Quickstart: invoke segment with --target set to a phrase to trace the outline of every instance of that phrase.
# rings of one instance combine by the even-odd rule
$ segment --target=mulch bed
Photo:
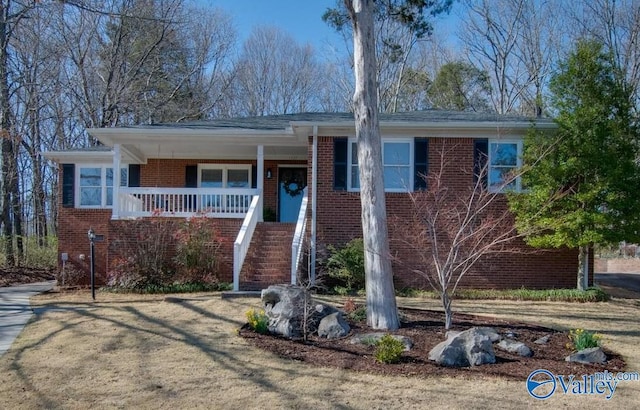
[[[474,326],[491,326],[503,335],[508,332],[515,333],[517,340],[526,343],[534,352],[533,357],[525,358],[495,348],[496,360],[495,364],[463,368],[453,368],[441,367],[428,359],[428,353],[437,344],[445,339],[444,322],[444,314],[436,311],[409,309],[401,309],[402,325],[400,329],[391,333],[408,337],[415,343],[411,350],[404,353],[400,363],[394,364],[381,364],[376,361],[374,355],[375,347],[350,343],[352,337],[356,334],[375,332],[361,323],[349,323],[352,329],[349,335],[343,339],[332,340],[311,336],[307,341],[299,340],[291,340],[275,336],[258,334],[245,325],[239,334],[253,345],[282,357],[310,365],[336,368],[382,375],[427,377],[442,376],[476,378],[484,376],[491,376],[520,381],[526,380],[531,372],[538,369],[546,369],[555,374],[568,375],[583,375],[606,370],[619,371],[624,369],[625,364],[620,356],[605,349],[609,361],[604,365],[571,363],[564,360],[572,352],[565,346],[569,340],[567,333],[529,324],[503,321],[491,318],[460,314],[454,314],[454,324],[451,330],[465,330]],[[532,342],[546,335],[551,335],[548,344],[536,344]]]

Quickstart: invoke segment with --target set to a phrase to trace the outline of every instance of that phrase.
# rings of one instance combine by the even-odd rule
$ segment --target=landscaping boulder
[[[349,324],[345,321],[341,312],[335,312],[322,318],[319,324],[318,329],[318,335],[321,337],[325,337],[329,339],[334,339],[346,336],[349,332],[350,328]]]
[[[490,363],[495,363],[495,355],[491,339],[489,335],[497,334],[494,329],[488,328],[477,328],[473,327],[458,334],[449,333],[450,337],[445,341],[435,346],[429,353],[429,359],[443,366],[452,367],[462,367],[475,366]]]
[[[535,344],[539,344],[541,345],[548,344],[552,335],[548,334],[534,341]]]
[[[533,352],[527,345],[522,342],[517,341],[510,339],[502,339],[497,345],[497,347],[507,352],[517,354],[522,357],[533,357]]]
[[[273,333],[289,338],[295,338],[302,337],[305,332],[310,333],[317,329],[322,318],[338,311],[331,306],[314,301],[309,291],[305,288],[299,286],[289,285],[272,285],[262,291],[261,297],[265,313],[269,320],[268,330]]]
[[[581,350],[566,357],[566,361],[572,362],[587,363],[585,364],[596,363],[602,364],[606,363],[607,358],[601,347],[590,348]]]

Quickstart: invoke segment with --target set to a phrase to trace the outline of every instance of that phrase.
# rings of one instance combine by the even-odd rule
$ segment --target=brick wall
[[[109,221],[111,242],[108,248],[108,260],[111,267],[117,258],[123,258],[126,254],[126,250],[136,246],[145,235],[156,232],[167,241],[165,260],[169,265],[175,254],[176,241],[173,236],[180,227],[182,219],[178,218],[145,218],[134,221],[120,220]],[[218,279],[224,282],[233,282],[233,244],[242,223],[242,219],[209,219],[207,222],[214,226],[222,242]]]
[[[577,251],[568,249],[539,250],[530,248],[518,242],[519,253],[502,254],[485,258],[476,265],[474,270],[468,273],[462,282],[462,286],[481,288],[527,288],[576,287]],[[333,190],[333,137],[320,137],[318,143],[318,180],[317,229],[319,246],[330,244],[341,245],[354,238],[362,236],[360,198],[358,193]],[[419,261],[415,253],[395,239],[394,230],[397,222],[409,216],[412,208],[408,194],[396,193],[386,193],[386,202],[391,240],[390,244],[394,267],[395,282],[398,287],[427,287],[428,283],[421,275],[414,273],[414,269],[419,269]],[[431,172],[441,165],[440,152],[446,152],[452,159],[443,168],[443,176],[447,185],[453,189],[469,189],[473,183],[473,138],[430,138],[429,143],[429,166]],[[500,208],[506,206],[506,201],[496,206]]]

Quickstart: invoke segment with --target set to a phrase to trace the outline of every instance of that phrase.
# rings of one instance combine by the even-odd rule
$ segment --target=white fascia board
[[[557,128],[556,123],[545,121],[539,123],[526,121],[520,122],[485,121],[471,122],[467,121],[447,122],[440,121],[434,122],[414,122],[410,121],[400,122],[395,121],[389,122],[380,121],[381,133],[398,133],[410,135],[449,136],[455,137],[460,132],[462,138],[479,133],[508,133],[521,134],[532,127],[541,130],[552,130]],[[355,123],[351,121],[343,121],[330,123],[326,122],[304,122],[292,122],[292,128],[301,135],[310,135],[313,126],[318,126],[318,134],[322,136],[335,136],[350,135],[355,132]]]
[[[245,144],[249,145],[294,142],[298,138],[291,129],[283,130],[235,129],[199,129],[172,127],[155,129],[145,128],[97,128],[87,129],[88,133],[106,145],[111,146],[117,143],[126,144],[133,144],[140,142],[170,143],[175,142],[184,143],[186,139],[191,142],[196,142]]]
[[[92,162],[96,163],[109,162],[113,161],[113,151],[49,151],[47,152],[42,152],[41,155],[48,159],[58,163],[87,163]]]

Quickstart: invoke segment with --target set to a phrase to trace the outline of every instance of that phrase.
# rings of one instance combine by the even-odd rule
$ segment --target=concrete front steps
[[[291,247],[295,229],[295,223],[262,222],[257,225],[246,257],[240,275],[240,291],[247,291],[261,290],[273,284],[290,283],[291,279]]]

